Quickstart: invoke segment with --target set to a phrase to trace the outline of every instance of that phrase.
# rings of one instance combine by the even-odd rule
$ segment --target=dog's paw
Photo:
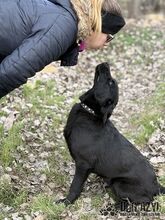
[[[62,199],[61,199],[55,202],[57,204],[64,204],[66,206],[70,205],[72,203],[66,198]]]

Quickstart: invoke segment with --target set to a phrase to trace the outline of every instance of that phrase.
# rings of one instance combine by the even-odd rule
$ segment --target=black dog
[[[110,120],[108,120],[118,102],[118,86],[116,81],[111,77],[109,66],[107,63],[102,63],[96,67],[94,86],[88,91],[80,97],[81,103],[75,104],[70,112],[66,127],[65,126],[64,134],[70,153],[76,164],[76,169],[75,174],[68,196],[62,201],[66,204],[73,203],[79,196],[82,190],[85,181],[90,173],[95,173],[102,177],[111,188],[114,193],[120,202],[126,199],[136,204],[143,203],[148,203],[152,201],[154,196],[158,195],[160,193],[165,193],[165,188],[158,183],[152,167],[144,156],[116,129]]]

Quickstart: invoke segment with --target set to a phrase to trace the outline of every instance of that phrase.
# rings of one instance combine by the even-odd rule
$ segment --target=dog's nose
[[[99,64],[96,68],[94,81],[94,85],[96,85],[96,83],[106,82],[108,80],[112,78],[111,75],[110,71],[110,67],[109,63],[106,62],[104,63]]]
[[[111,79],[110,67],[109,63],[105,62],[106,63],[102,63],[98,65],[96,70],[97,74],[97,81],[102,80],[100,79],[104,80]]]
[[[106,62],[99,64],[97,67],[97,68],[99,72],[110,71],[110,66],[108,62]]]

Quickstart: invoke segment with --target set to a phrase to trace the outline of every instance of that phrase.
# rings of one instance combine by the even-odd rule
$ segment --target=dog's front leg
[[[70,188],[68,196],[64,199],[59,202],[64,202],[66,206],[67,205],[68,205],[74,202],[79,196],[83,188],[84,183],[87,179],[90,172],[89,173],[89,168],[86,168],[88,167],[83,165],[85,164],[76,164],[76,169],[74,177]]]

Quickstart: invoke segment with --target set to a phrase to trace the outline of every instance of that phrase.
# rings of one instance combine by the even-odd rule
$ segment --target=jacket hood
[[[70,0],[48,0],[48,1],[53,3],[56,4],[60,5],[61,6],[67,10],[69,13],[70,11],[70,13],[75,20],[78,21],[78,19],[75,13],[71,4]]]

